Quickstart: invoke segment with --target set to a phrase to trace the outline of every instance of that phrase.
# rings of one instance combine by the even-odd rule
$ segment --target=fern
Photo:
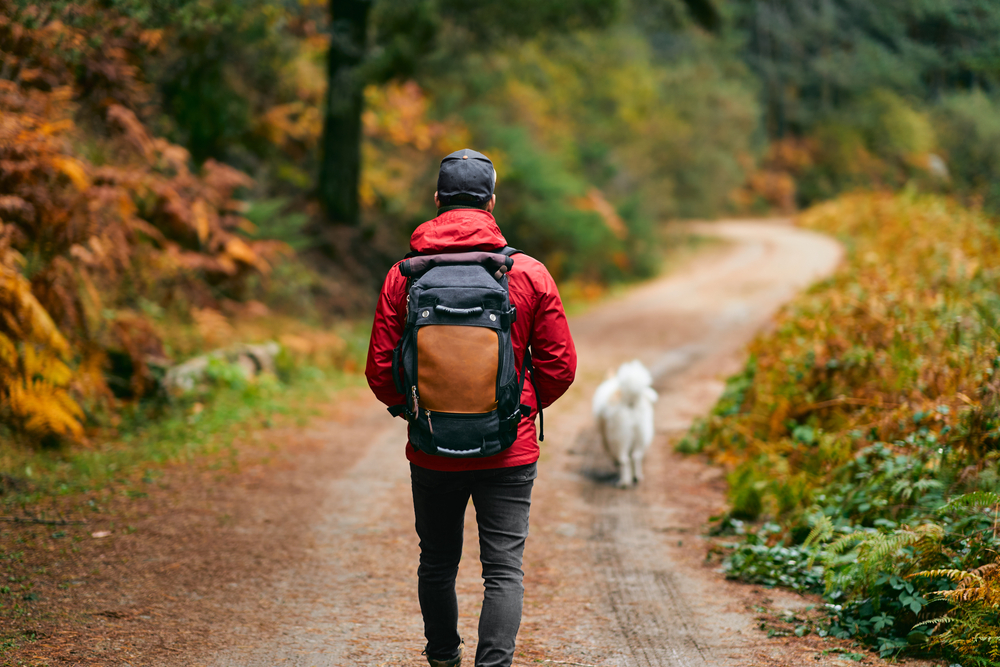
[[[833,536],[835,529],[833,524],[829,517],[824,514],[818,514],[814,526],[805,540],[802,545],[804,549],[809,547],[815,543],[826,542]]]
[[[955,590],[936,591],[935,595],[952,605],[952,609],[947,615],[926,622],[948,627],[933,639],[938,644],[947,646],[962,655],[982,658],[984,653],[997,658],[997,647],[1000,642],[1000,563],[992,562],[970,570],[946,569],[928,570],[915,573],[912,578],[948,578],[956,584]],[[960,503],[973,503],[974,499],[965,498]]]
[[[5,74],[0,81],[0,353],[0,421],[36,439],[51,437],[81,439],[84,415],[78,400],[101,401],[113,408],[102,365],[109,350],[125,351],[133,371],[121,384],[139,398],[154,384],[146,359],[165,356],[163,343],[149,321],[131,304],[135,293],[148,293],[150,286],[170,285],[171,292],[161,298],[211,304],[221,282],[237,291],[250,276],[270,271],[268,258],[284,251],[284,244],[263,240],[246,240],[239,230],[248,227],[233,193],[253,183],[247,175],[210,159],[194,174],[186,150],[152,134],[132,110],[145,106],[149,93],[133,60],[140,55],[148,35],[134,19],[120,15],[97,0],[56,4],[39,15],[32,4],[0,0],[0,54],[17,54],[3,61]],[[92,151],[110,157],[98,167],[82,153],[74,113],[84,96],[100,90],[101,106],[89,115],[105,125],[87,137],[100,144]],[[87,91],[77,90],[78,81],[86,81]]]
[[[939,627],[940,626],[956,622],[957,619],[948,615],[923,621],[914,625],[914,629],[922,627],[931,626]]]
[[[831,554],[840,554],[847,551],[858,543],[863,542],[871,537],[874,533],[868,530],[861,530],[852,532],[841,537],[829,545],[828,550]]]
[[[965,508],[991,506],[1000,506],[1000,494],[986,491],[976,491],[954,498],[939,509],[939,513],[944,513]]]

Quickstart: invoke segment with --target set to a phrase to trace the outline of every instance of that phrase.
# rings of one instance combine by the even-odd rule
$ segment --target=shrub
[[[0,81],[0,230],[0,420],[39,442],[52,437],[81,438],[84,412],[113,405],[115,398],[140,398],[154,386],[152,367],[166,358],[162,340],[146,313],[151,308],[195,302],[212,303],[221,295],[238,298],[247,275],[269,271],[268,258],[281,250],[280,244],[247,239],[239,231],[245,224],[233,193],[251,183],[247,175],[209,160],[199,174],[191,172],[187,150],[150,135],[134,110],[145,98],[143,84],[125,46],[139,46],[144,38],[138,25],[96,4],[60,5],[44,13],[34,6],[21,9],[8,0],[0,3],[0,58],[11,79]],[[87,105],[95,91],[102,93],[101,133],[80,131],[73,116],[76,105]]]
[[[936,109],[935,117],[942,150],[947,158],[947,165],[956,190],[961,194],[979,199],[986,208],[994,212],[1000,211],[1000,111],[1000,105],[980,90],[969,93],[954,94],[945,98]]]
[[[835,275],[795,300],[779,314],[776,329],[751,343],[751,364],[731,381],[709,418],[694,428],[684,448],[703,451],[729,468],[731,516],[770,519],[780,527],[737,548],[729,557],[730,572],[760,582],[765,563],[772,563],[775,585],[801,586],[801,579],[781,567],[782,549],[810,555],[823,569],[833,635],[869,640],[885,655],[927,645],[987,664],[998,637],[989,601],[994,582],[989,576],[998,542],[993,500],[1000,485],[996,467],[1000,454],[1000,350],[996,336],[998,305],[995,287],[1000,277],[1000,239],[988,217],[937,196],[858,194],[818,206],[801,215],[799,224],[839,235],[848,247],[847,261]],[[948,592],[957,585],[968,592]]]

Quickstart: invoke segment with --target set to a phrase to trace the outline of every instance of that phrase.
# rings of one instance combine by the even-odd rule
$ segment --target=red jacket
[[[556,283],[542,263],[524,254],[514,255],[514,266],[508,274],[510,298],[518,313],[512,332],[516,365],[519,373],[527,345],[531,347],[535,382],[541,395],[541,406],[546,408],[562,395],[574,380],[577,360],[576,353]],[[404,404],[405,398],[396,390],[392,375],[392,351],[404,333],[406,290],[406,279],[400,274],[397,263],[388,273],[378,302],[371,335],[365,375],[375,396],[388,406]],[[497,249],[507,245],[491,213],[477,209],[453,209],[417,227],[411,238],[410,246],[413,251],[427,254]],[[521,403],[532,407],[530,418],[521,421],[515,443],[508,449],[492,457],[461,459],[430,455],[416,449],[408,442],[406,448],[407,459],[416,465],[434,470],[453,471],[510,467],[534,462],[540,457],[534,421],[537,403],[531,381],[525,381]]]

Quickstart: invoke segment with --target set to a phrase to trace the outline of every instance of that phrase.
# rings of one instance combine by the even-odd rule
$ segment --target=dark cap
[[[480,205],[488,201],[494,193],[496,174],[493,164],[487,156],[470,149],[463,149],[446,156],[441,163],[437,185],[438,197],[442,204],[470,203]]]

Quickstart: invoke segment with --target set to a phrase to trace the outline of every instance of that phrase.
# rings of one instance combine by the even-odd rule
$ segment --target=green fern
[[[868,530],[858,530],[845,535],[830,544],[827,550],[832,554],[841,554],[847,552],[859,542],[863,542],[878,533]]]
[[[1000,496],[996,493],[985,491],[977,491],[961,495],[954,498],[939,509],[939,513],[944,513],[958,509],[974,507],[993,506],[995,507],[1000,505]]]
[[[824,514],[819,513],[814,526],[805,540],[802,545],[802,550],[808,550],[810,546],[828,541],[833,535],[835,531],[835,527],[829,517]],[[807,562],[807,568],[812,568],[817,557],[822,553],[818,551],[813,551]]]
[[[957,619],[951,616],[946,615],[941,617],[936,618],[923,621],[914,625],[913,628],[915,629],[920,627],[935,626],[935,628],[944,625],[957,622]]]
[[[816,543],[826,542],[833,536],[835,529],[833,524],[829,517],[824,514],[819,514],[817,519],[813,528],[803,543],[801,548],[805,549]]]

